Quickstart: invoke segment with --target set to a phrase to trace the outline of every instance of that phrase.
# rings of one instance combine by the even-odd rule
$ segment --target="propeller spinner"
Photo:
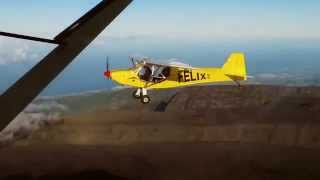
[[[110,71],[109,58],[110,57],[107,57],[106,62],[106,70],[104,74],[104,76],[108,78],[109,79],[111,79],[112,76],[112,72]]]

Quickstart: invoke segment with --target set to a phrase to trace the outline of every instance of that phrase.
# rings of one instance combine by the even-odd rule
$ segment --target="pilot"
[[[151,81],[152,79],[152,71],[150,67],[146,65],[144,66],[143,66],[139,72],[139,75],[140,79],[147,81]]]
[[[170,73],[170,68],[168,67],[159,66],[151,65],[150,66],[146,65],[144,66],[143,66],[139,72],[139,75],[140,79],[147,81],[158,83],[163,81],[166,80]]]
[[[153,79],[152,80],[156,83],[162,82],[162,81],[166,80],[169,75],[170,69],[169,67],[159,66],[155,69],[155,67],[152,72],[153,72],[152,75]]]

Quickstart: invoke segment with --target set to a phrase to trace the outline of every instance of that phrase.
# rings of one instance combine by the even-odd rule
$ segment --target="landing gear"
[[[141,97],[141,89],[138,89],[134,91],[133,94],[132,94],[135,99],[140,99]]]
[[[143,96],[142,95],[141,102],[141,103],[146,104],[150,103],[151,101],[150,97],[147,95]]]
[[[141,103],[146,104],[150,103],[151,102],[151,98],[147,95],[147,89],[143,88],[138,88],[140,89],[135,90],[132,95],[134,95],[132,96],[136,99],[140,99]]]

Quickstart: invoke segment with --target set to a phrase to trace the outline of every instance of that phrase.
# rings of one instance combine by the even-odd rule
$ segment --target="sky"
[[[233,43],[238,42],[288,40],[294,39],[320,42],[320,25],[318,21],[320,17],[320,1],[316,0],[270,0],[266,1],[256,0],[202,0],[196,1],[174,0],[135,0],[94,42],[97,48],[105,49],[105,47],[116,49],[122,48],[123,44],[135,46],[137,42],[142,46],[146,44],[173,44],[222,42]],[[54,1],[32,0],[24,1],[12,0],[2,2],[0,9],[0,31],[11,32],[48,38],[52,38],[93,7],[101,0],[70,0],[66,1],[58,0]],[[40,58],[55,46],[0,37],[0,64],[17,63]]]
[[[134,0],[132,4],[64,71],[50,87],[62,93],[68,88],[68,92],[73,91],[78,87],[78,91],[101,88],[106,84],[101,74],[104,70],[105,56],[111,56],[113,68],[128,67],[128,56],[149,57],[157,59],[167,59],[176,58],[196,66],[221,66],[231,51],[241,51],[246,53],[249,73],[272,73],[317,72],[320,64],[320,0],[270,0],[266,1],[258,0],[200,0],[196,1],[178,0]],[[0,12],[0,31],[3,31],[50,38],[54,37],[85,13],[101,1],[99,0],[57,0],[53,1],[35,0],[23,1],[19,0],[1,1]],[[0,91],[6,89],[55,47],[54,45],[0,37]],[[84,68],[88,73],[82,74]]]
[[[320,1],[316,0],[308,0],[304,1],[296,0],[270,0],[266,1],[256,0],[218,0],[202,0],[196,1],[174,0],[135,0],[130,6],[113,24],[104,34],[114,37],[120,38],[136,36],[159,38],[174,38],[183,39],[187,38],[195,40],[201,39],[208,40],[232,38],[247,39],[292,38],[320,38],[320,25],[318,22],[320,15]],[[66,1],[58,0],[54,1],[32,0],[24,1],[13,0],[1,2],[0,10],[0,30],[51,37],[57,34],[88,10],[98,3],[100,0],[70,0]]]

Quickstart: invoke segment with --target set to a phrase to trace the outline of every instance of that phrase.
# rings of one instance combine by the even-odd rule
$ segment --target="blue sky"
[[[304,1],[296,0],[270,0],[266,1],[254,0],[226,0],[222,1],[210,0],[193,1],[177,0],[135,0],[131,5],[105,33],[109,36],[122,37],[140,36],[158,38],[176,38],[181,39],[188,38],[196,40],[201,39],[211,40],[222,39],[254,39],[287,38],[320,38],[320,25],[318,21],[320,17],[320,1],[316,0],[308,0]],[[81,15],[100,1],[98,0],[70,0],[66,1],[58,0],[54,1],[32,0],[25,1],[14,0],[2,2],[0,10],[0,30],[51,37],[57,34]]]

